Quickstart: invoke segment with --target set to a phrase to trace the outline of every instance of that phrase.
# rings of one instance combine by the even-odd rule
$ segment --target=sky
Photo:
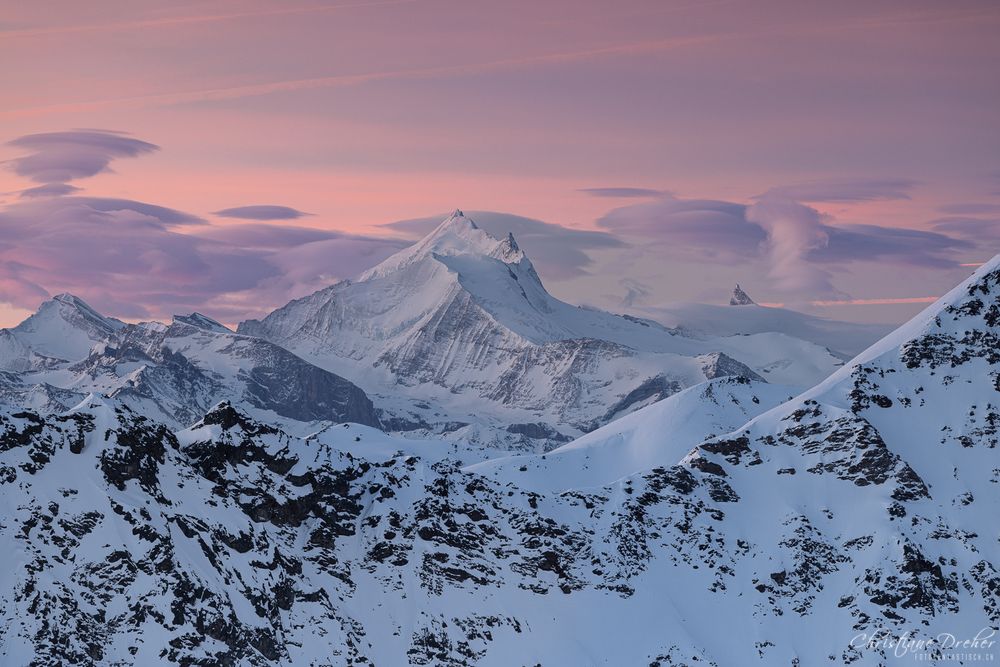
[[[51,295],[72,291],[106,314],[131,320],[160,319],[197,310],[232,324],[363,270],[412,242],[457,207],[495,233],[513,232],[552,293],[564,300],[626,312],[683,300],[725,304],[736,281],[756,299],[840,320],[902,322],[1000,250],[1000,5],[993,1],[899,2],[591,0],[282,0],[105,0],[29,3],[0,0],[0,327],[15,324]]]

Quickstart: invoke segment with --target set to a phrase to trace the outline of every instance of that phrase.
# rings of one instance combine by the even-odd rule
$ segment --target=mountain
[[[177,664],[670,665],[965,664],[995,660],[1000,608],[1000,548],[995,517],[1000,498],[1000,398],[1000,256],[929,308],[813,388],[784,402],[781,389],[757,381],[722,379],[677,394],[552,452],[460,467],[442,442],[402,440],[363,426],[343,424],[296,436],[224,401],[188,429],[169,428],[108,399],[90,398],[68,412],[0,411],[0,538],[9,549],[0,581],[0,655],[4,664]]]
[[[236,333],[201,312],[175,316],[171,323],[127,323],[102,315],[78,297],[64,293],[42,304],[36,313],[12,329],[0,329],[0,402],[45,411],[67,409],[92,393],[107,396],[173,428],[190,425],[220,400],[231,401],[264,421],[353,421],[416,437],[444,438],[467,449],[466,461],[483,459],[493,450],[546,450],[686,388],[716,377],[732,376],[805,387],[832,373],[844,356],[777,330],[743,331],[721,336],[570,305],[552,297],[512,235],[495,239],[458,211],[422,240],[351,281],[344,281],[282,307],[261,321],[243,322]],[[296,433],[309,426],[286,425]]]
[[[236,334],[203,314],[177,316],[169,326],[154,322],[128,324],[104,317],[80,299],[71,295],[60,295],[42,304],[38,311],[15,328],[0,330],[0,371],[0,399],[11,405],[47,410],[65,410],[93,393],[109,396],[143,414],[173,426],[190,425],[220,400],[231,400],[258,411],[263,419],[350,421],[375,426],[380,425],[373,404],[363,391],[343,378],[312,365],[268,341]]]
[[[109,340],[126,325],[119,320],[104,317],[79,298],[63,293],[42,304],[37,312],[12,329],[4,329],[2,335],[3,343],[0,354],[0,367],[10,370],[19,370],[31,366],[45,366],[78,359],[87,355],[94,345]]]
[[[356,381],[385,411],[382,422],[393,431],[432,434],[450,431],[452,438],[477,439],[502,448],[537,440],[550,447],[654,401],[719,375],[737,375],[804,387],[830,374],[843,360],[823,347],[776,332],[724,337],[689,336],[647,320],[573,306],[551,296],[513,237],[494,238],[457,210],[421,241],[391,257],[353,281],[343,281],[277,309],[262,320],[240,323],[238,333],[261,337],[289,349],[310,362]]]
[[[737,284],[734,289],[731,297],[729,303],[730,306],[737,306],[756,305],[752,298]]]

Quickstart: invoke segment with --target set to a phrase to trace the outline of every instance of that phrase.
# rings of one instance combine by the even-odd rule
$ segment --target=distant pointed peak
[[[733,291],[729,304],[731,306],[735,306],[756,305],[756,303],[741,287],[738,283],[737,283]]]

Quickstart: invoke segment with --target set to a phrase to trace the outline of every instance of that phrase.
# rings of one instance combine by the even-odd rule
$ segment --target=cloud
[[[988,249],[993,253],[997,252],[996,244],[1000,241],[1000,219],[992,219],[958,216],[943,218],[932,221],[932,228],[937,232],[944,234],[952,234],[979,244],[986,242],[992,244]]]
[[[578,191],[595,197],[616,198],[641,198],[658,197],[670,194],[666,191],[645,188],[629,187],[596,187],[579,189]]]
[[[102,130],[74,130],[26,135],[8,142],[9,146],[29,150],[29,154],[8,161],[10,168],[19,175],[39,183],[48,184],[61,183],[98,174],[109,170],[110,163],[116,158],[133,157],[153,152],[160,148],[156,145],[129,137],[122,133]]]
[[[43,185],[22,191],[20,200],[0,210],[0,300],[30,310],[51,293],[67,291],[78,294],[109,314],[126,318],[166,318],[178,311],[200,310],[227,321],[262,315],[266,310],[323,287],[337,279],[352,277],[412,242],[397,238],[369,237],[284,224],[241,223],[213,226],[201,217],[172,208],[128,199],[73,195],[80,189],[64,181],[105,172],[114,158],[136,156],[158,150],[156,146],[118,133],[98,130],[79,130],[24,136],[9,143],[34,152],[9,162],[14,171]],[[310,215],[286,206],[244,206],[220,211],[217,215],[255,220],[288,220]]]
[[[19,193],[21,198],[50,197],[62,196],[72,194],[82,189],[67,183],[54,182],[23,190]]]
[[[94,198],[64,197],[34,200],[13,205],[0,213],[0,274],[5,286],[0,298],[17,306],[29,308],[36,306],[39,286],[59,291],[83,292],[84,296],[106,305],[111,292],[117,296],[115,314],[127,317],[147,316],[150,311],[138,304],[161,303],[165,292],[203,298],[217,292],[246,286],[248,273],[258,274],[267,270],[252,254],[205,246],[194,237],[172,231],[175,220],[188,217],[170,209],[138,203],[133,207],[123,200],[102,200]]]
[[[199,310],[229,322],[253,316],[322,287],[336,279],[350,277],[406,245],[407,241],[350,235],[290,226],[257,224],[211,227],[197,217],[177,210],[130,200],[90,197],[59,197],[22,200],[0,211],[0,300],[30,310],[50,294],[65,291],[76,293],[109,314],[126,318],[167,318],[174,313]]]
[[[775,286],[785,291],[814,295],[837,294],[830,280],[831,272],[852,262],[884,262],[930,268],[958,268],[960,253],[977,249],[977,243],[1000,230],[1000,226],[986,228],[985,221],[971,222],[967,219],[940,221],[930,231],[873,225],[839,225],[808,205],[770,193],[751,205],[715,200],[688,200],[672,197],[620,207],[609,212],[596,222],[599,226],[662,255],[694,262],[732,263],[765,262]]]
[[[811,203],[851,203],[890,200],[910,200],[909,191],[919,183],[917,181],[901,178],[853,178],[842,179],[816,180],[772,188],[756,198],[782,198]]]
[[[597,225],[620,235],[637,238],[643,243],[661,243],[671,246],[663,249],[676,256],[743,261],[756,254],[758,247],[768,239],[766,233],[760,226],[746,222],[746,205],[716,200],[689,200],[667,197],[660,200],[635,204],[613,209],[598,220]]]
[[[512,232],[520,246],[533,261],[541,276],[559,280],[566,279],[586,273],[586,268],[593,263],[587,251],[620,248],[626,245],[622,240],[607,232],[575,229],[513,214],[485,211],[466,211],[467,215],[490,234],[501,238]],[[448,214],[438,215],[389,223],[385,227],[415,239],[423,236],[435,228]]]
[[[245,224],[206,228],[199,231],[198,237],[247,250],[266,251],[268,261],[280,269],[283,282],[295,285],[320,287],[334,280],[353,277],[402,249],[413,244],[411,240],[389,237],[375,237],[350,234],[337,231],[282,225]],[[303,287],[304,293],[313,290]]]
[[[620,279],[618,283],[626,289],[626,294],[622,297],[619,305],[626,308],[630,308],[649,297],[652,293],[651,287],[638,281],[628,278]]]
[[[822,217],[817,210],[798,202],[781,198],[769,197],[756,202],[746,210],[746,222],[757,224],[767,235],[764,251],[767,255],[769,267],[768,274],[777,289],[787,292],[803,291],[812,294],[822,294],[837,293],[830,281],[830,272],[818,267],[810,258],[810,254],[825,247],[830,240],[822,222]]]
[[[271,257],[271,261],[282,270],[283,279],[301,287],[294,296],[303,296],[340,278],[352,278],[411,244],[410,242],[384,238],[344,235],[333,238],[290,247]]]
[[[349,236],[337,231],[286,225],[275,225],[260,223],[217,226],[211,226],[200,232],[199,237],[247,248],[285,248],[320,241]]]
[[[77,196],[64,198],[61,203],[57,202],[52,205],[56,207],[63,206],[73,203],[79,204],[99,212],[107,213],[120,211],[135,213],[145,217],[148,223],[167,226],[180,225],[202,225],[206,222],[200,217],[167,207],[132,200],[115,198]]]
[[[930,231],[859,224],[855,225],[823,226],[828,238],[827,244],[811,253],[810,257],[813,261],[834,264],[856,261],[888,261],[915,266],[931,268],[953,268],[959,264],[955,258],[957,253],[975,249],[975,244],[963,239],[952,237],[939,231]]]
[[[150,28],[180,26],[192,24],[229,21],[235,19],[329,12],[359,7],[368,7],[409,3],[417,0],[387,0],[370,2],[355,2],[304,7],[279,7],[230,13],[171,16],[140,20],[131,20],[118,22],[108,21],[100,23],[0,29],[0,37],[10,38],[17,37],[30,37],[67,34],[83,32],[128,31]]]
[[[995,213],[1000,213],[1000,204],[992,203],[958,203],[941,206],[938,210],[944,213],[959,215],[971,215]]]
[[[311,215],[290,207],[277,205],[251,205],[222,209],[212,214],[223,217],[265,221],[270,220],[285,220],[296,219]]]
[[[192,90],[110,98],[71,103],[26,107],[0,111],[0,116],[30,117],[49,114],[76,114],[110,108],[131,109],[158,107],[197,102],[210,102],[268,95],[285,92],[347,87],[393,80],[420,80],[439,77],[462,76],[550,64],[556,65],[636,54],[664,52],[690,47],[698,47],[727,38],[721,35],[677,36],[653,40],[624,42],[600,47],[514,56],[494,60],[388,70],[364,73],[275,80],[270,82]]]

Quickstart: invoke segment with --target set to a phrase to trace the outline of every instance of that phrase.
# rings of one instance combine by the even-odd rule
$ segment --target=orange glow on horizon
[[[933,296],[924,296],[920,297],[877,298],[857,299],[829,300],[815,300],[806,302],[807,305],[820,307],[839,306],[876,305],[894,305],[909,304],[932,303],[938,300],[941,297]],[[785,303],[774,302],[758,303],[758,305],[771,308],[782,308],[787,307]]]

